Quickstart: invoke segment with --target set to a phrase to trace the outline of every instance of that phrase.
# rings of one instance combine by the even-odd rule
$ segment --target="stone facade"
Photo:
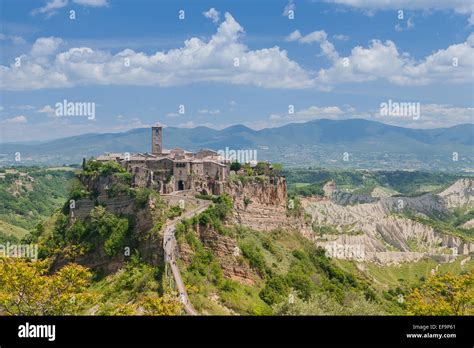
[[[132,186],[137,187],[146,187],[154,189],[163,194],[169,194],[178,191],[189,190],[204,194],[222,194],[223,186],[230,174],[230,163],[219,156],[217,152],[210,150],[204,150],[194,153],[178,148],[170,150],[164,150],[162,146],[163,131],[161,126],[154,126],[152,130],[152,153],[120,154],[115,153],[98,156],[97,161],[115,161],[119,163],[129,172],[133,175]]]

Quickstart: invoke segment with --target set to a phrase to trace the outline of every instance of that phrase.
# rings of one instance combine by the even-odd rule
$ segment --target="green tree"
[[[232,171],[238,171],[240,170],[242,166],[241,163],[237,162],[233,162],[232,164],[231,162],[230,169]]]
[[[41,261],[29,261],[13,258],[0,258],[0,308],[9,315],[73,315],[80,314],[87,304],[94,296],[86,291],[91,279],[91,274],[86,268],[76,264],[69,264],[51,276],[47,274],[48,269],[47,260]]]

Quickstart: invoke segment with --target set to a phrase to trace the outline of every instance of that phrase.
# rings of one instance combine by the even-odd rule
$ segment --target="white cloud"
[[[69,5],[69,0],[48,0],[44,6],[39,8],[34,9],[31,13],[32,15],[43,14],[48,18],[57,14],[59,9],[61,9]],[[93,7],[103,7],[108,6],[108,0],[73,0],[73,3],[84,6]]]
[[[282,14],[282,16],[287,16],[289,15],[289,11],[293,11],[294,12],[296,8],[296,6],[293,1],[294,0],[289,0],[288,4],[286,5]]]
[[[1,33],[0,34],[0,41],[7,41],[7,40],[11,41],[14,45],[26,44],[26,41],[21,36],[13,35],[8,35]]]
[[[203,15],[207,18],[211,19],[214,22],[212,23],[216,23],[218,22],[220,17],[220,13],[214,8],[210,8],[208,11],[204,12],[203,11]]]
[[[27,123],[27,119],[25,116],[21,115],[11,118],[0,121],[0,124],[8,125],[8,124],[12,125],[17,124],[23,124]]]
[[[67,6],[69,1],[67,0],[50,0],[46,2],[45,6],[35,9],[31,12],[33,14],[31,15],[42,14],[46,14],[49,16],[48,17],[57,13],[57,10],[63,8]]]
[[[338,120],[360,118],[408,128],[432,128],[449,127],[460,124],[469,123],[474,123],[474,108],[470,107],[464,107],[445,104],[426,104],[420,103],[420,115],[419,119],[414,120],[413,117],[401,116],[381,116],[380,111],[380,104],[374,106],[371,110],[363,111],[358,111],[352,105],[330,106],[312,106],[298,110],[295,110],[294,114],[271,114],[268,118],[268,120],[263,122],[259,121],[251,126],[259,128],[279,126],[290,123],[299,123],[319,119],[329,119]],[[394,98],[393,102],[417,102],[412,100],[399,100]],[[382,100],[379,102],[387,102],[387,100]]]
[[[42,113],[47,115],[50,116],[55,116],[56,114],[56,110],[49,105],[45,105],[45,106],[37,111],[38,113]]]
[[[420,119],[424,124],[425,127],[447,127],[452,126],[458,124],[470,123],[474,123],[474,108],[470,107],[460,107],[454,106],[447,104],[427,104],[421,106],[421,115]]]
[[[302,36],[299,30],[295,30],[286,37],[286,41],[295,41],[299,40]]]
[[[324,56],[325,56],[331,60],[334,60],[338,58],[338,54],[333,44],[327,40],[327,33],[323,30],[313,32],[303,37],[300,32],[297,30],[288,35],[286,38],[287,41],[297,41],[302,43],[310,44],[314,42],[320,43],[319,44]]]
[[[465,43],[451,45],[446,49],[435,52],[419,62],[415,60],[408,54],[399,52],[394,42],[389,40],[385,42],[377,40],[372,40],[367,48],[359,46],[353,48],[350,56],[337,59],[330,68],[320,70],[318,74],[318,80],[321,84],[332,85],[347,82],[362,82],[383,79],[398,85],[427,85],[433,83],[465,83],[472,82],[472,73],[474,58],[473,35],[472,33]],[[454,65],[457,59],[457,66]]]
[[[86,47],[75,47],[60,51],[63,41],[57,37],[38,38],[29,53],[21,55],[21,67],[16,67],[13,63],[9,66],[0,65],[0,90],[30,90],[48,88],[62,88],[87,85],[130,85],[167,87],[203,82],[226,83],[244,85],[253,85],[264,88],[297,89],[318,87],[322,90],[329,90],[340,83],[384,80],[397,85],[425,85],[439,83],[473,83],[472,70],[474,66],[474,33],[465,42],[453,45],[418,60],[399,50],[393,41],[370,40],[368,47],[355,46],[348,57],[341,57],[327,37],[326,31],[315,31],[305,36],[298,31],[291,33],[286,39],[307,44],[319,43],[323,54],[333,62],[329,68],[316,71],[306,70],[289,58],[287,52],[277,46],[255,50],[251,50],[241,42],[245,29],[227,12],[224,21],[219,25],[215,34],[207,40],[194,37],[186,40],[181,47],[151,54],[125,49],[115,54]],[[455,59],[458,66],[453,65]]]
[[[40,38],[36,40],[31,49],[30,54],[33,57],[43,56],[47,56],[52,54],[56,52],[61,44],[63,43],[63,40],[59,38],[51,37],[47,37],[49,38]]]
[[[413,117],[401,116],[384,116],[380,115],[380,109],[377,109],[370,113],[364,113],[363,118],[399,126],[413,128],[434,128],[449,127],[460,124],[470,123],[474,123],[474,108],[470,107],[462,107],[445,104],[426,104],[420,103],[420,113],[419,118],[413,120]],[[393,100],[396,102],[413,102],[413,100]]]
[[[65,87],[79,85],[97,84],[106,85],[129,85],[172,86],[200,82],[225,82],[233,84],[251,84],[266,88],[304,88],[314,86],[310,74],[297,63],[289,59],[286,51],[277,46],[250,51],[247,46],[240,42],[244,31],[240,24],[227,12],[224,20],[219,26],[216,32],[207,42],[195,37],[185,41],[184,46],[164,52],[157,52],[151,55],[126,49],[114,55],[108,52],[96,50],[86,47],[77,47],[58,53],[54,57],[38,60],[34,56],[51,54],[59,45],[62,39],[46,38],[38,39],[29,55],[23,55],[21,67],[9,66],[0,66],[0,88],[14,90]],[[130,61],[130,65],[123,64],[127,57]],[[235,66],[236,59],[239,64]]]

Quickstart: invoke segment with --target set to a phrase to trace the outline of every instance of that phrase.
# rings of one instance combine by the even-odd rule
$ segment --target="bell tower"
[[[152,154],[161,154],[162,152],[162,126],[157,125],[152,127]]]

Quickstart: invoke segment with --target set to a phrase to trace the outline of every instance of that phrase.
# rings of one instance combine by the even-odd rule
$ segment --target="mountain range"
[[[178,147],[193,151],[205,148],[217,150],[232,149],[257,149],[259,160],[268,160],[281,162],[289,166],[317,166],[375,168],[387,169],[391,168],[422,169],[469,170],[474,162],[474,124],[462,124],[447,128],[429,129],[415,129],[399,127],[361,119],[337,120],[322,119],[303,123],[292,123],[280,127],[255,130],[242,125],[236,125],[218,131],[207,127],[186,128],[168,127],[164,129],[163,140],[164,147],[168,149]],[[17,152],[21,154],[22,164],[47,164],[52,165],[80,163],[83,157],[97,156],[106,152],[145,152],[151,150],[151,131],[147,128],[139,128],[121,133],[108,133],[104,134],[92,133],[69,137],[36,144],[0,143],[0,165],[8,165],[13,163]]]

